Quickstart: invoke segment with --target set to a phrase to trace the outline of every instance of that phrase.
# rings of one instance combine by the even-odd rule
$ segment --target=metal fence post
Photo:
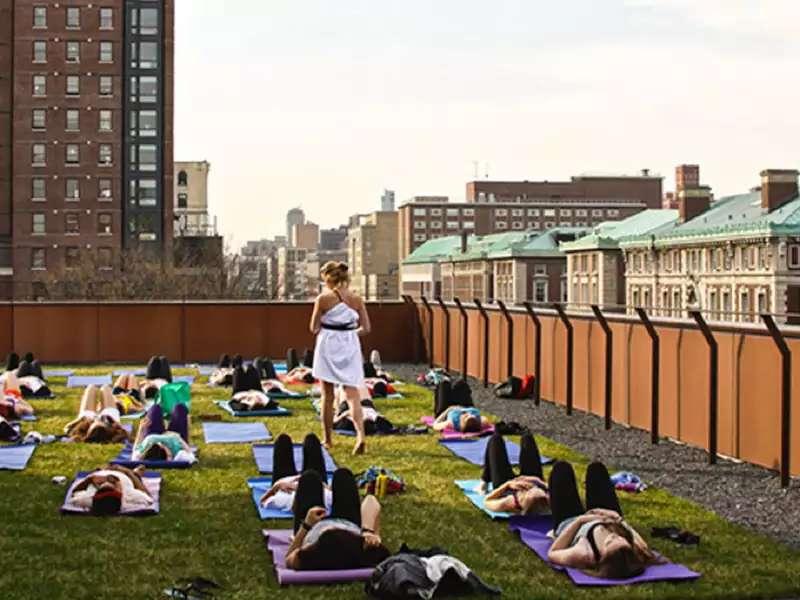
[[[555,302],[552,306],[557,312],[566,329],[567,335],[567,362],[566,369],[567,383],[566,398],[566,414],[571,416],[573,407],[573,328],[568,316],[565,312],[562,305]]]
[[[604,367],[605,373],[604,400],[605,405],[604,407],[605,429],[610,431],[612,423],[612,412],[613,356],[613,333],[603,312],[597,305],[592,305],[591,308],[605,334],[605,363]]]
[[[450,313],[440,295],[436,299],[443,312],[445,327],[445,356],[444,365],[446,370],[450,371]]]
[[[482,305],[479,299],[475,298],[474,301],[482,317],[484,326],[483,327],[484,346],[483,363],[483,383],[484,387],[488,387],[489,377],[488,373],[489,365],[489,318],[484,307]]]
[[[760,314],[781,355],[782,360],[781,369],[781,456],[780,469],[781,487],[788,487],[790,482],[791,430],[791,351],[786,342],[783,335],[777,326],[772,315],[766,314]]]
[[[469,345],[468,342],[469,324],[467,312],[459,298],[454,298],[454,302],[458,308],[462,318],[462,376],[465,380],[468,375],[468,349]]]
[[[433,315],[433,311],[425,295],[421,296],[421,300],[427,311],[429,321],[428,328],[429,332],[428,351],[429,367],[434,369],[434,338]]]
[[[535,353],[534,364],[534,403],[539,406],[540,400],[541,368],[541,322],[539,318],[536,314],[530,302],[527,301],[523,303],[529,316],[534,324],[534,349]]]
[[[660,338],[647,313],[644,308],[636,308],[636,311],[651,340],[651,444],[658,444],[659,440],[660,380]]]
[[[699,311],[691,311],[690,314],[696,322],[706,341],[709,349],[709,430],[708,434],[709,452],[709,464],[716,464],[717,460],[717,432],[718,410],[718,345],[709,327],[702,315]]]
[[[513,319],[510,315],[504,302],[498,299],[497,301],[498,306],[505,318],[507,326],[507,377],[511,377],[513,374],[513,358],[514,336],[514,330]]]
[[[421,351],[420,334],[421,336],[419,314],[416,303],[411,295],[404,295],[403,298],[413,313],[413,327],[414,359],[415,363],[419,363],[421,359]]]

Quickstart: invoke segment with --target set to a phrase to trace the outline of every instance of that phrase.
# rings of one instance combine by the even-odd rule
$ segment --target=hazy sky
[[[633,173],[645,167],[665,175],[665,189],[672,189],[674,165],[683,162],[699,162],[702,178],[719,196],[757,186],[759,169],[800,167],[800,3],[796,0],[430,0],[177,0],[176,50],[176,159],[211,161],[211,207],[233,244],[285,232],[285,211],[299,204],[311,219],[327,227],[343,222],[351,214],[376,209],[383,188],[395,189],[399,201],[415,195],[440,194],[463,200],[465,183],[474,177],[473,160],[488,164],[491,179],[557,179],[584,172]]]

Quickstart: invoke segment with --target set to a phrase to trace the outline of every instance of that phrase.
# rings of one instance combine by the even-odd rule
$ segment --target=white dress
[[[326,382],[354,387],[362,385],[364,377],[362,351],[360,340],[355,329],[343,331],[326,329],[323,327],[317,335],[312,373],[316,379]],[[357,327],[359,318],[358,312],[343,302],[339,302],[321,317],[321,323],[325,325]]]

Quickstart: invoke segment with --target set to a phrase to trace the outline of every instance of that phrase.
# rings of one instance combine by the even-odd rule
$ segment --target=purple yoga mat
[[[287,568],[285,561],[292,534],[292,530],[262,530],[268,550],[271,554],[272,560],[279,585],[318,584],[348,583],[368,580],[375,569],[372,568],[320,571],[298,571]]]
[[[663,581],[691,581],[700,577],[700,573],[695,572],[682,565],[671,563],[649,566],[640,576],[624,579],[606,579],[589,575],[577,569],[560,567],[548,562],[547,555],[553,540],[546,535],[552,528],[552,519],[548,516],[513,516],[509,521],[509,530],[518,533],[522,542],[531,549],[550,566],[556,570],[565,571],[576,585],[583,586],[614,586]]]
[[[148,492],[155,502],[150,508],[142,508],[120,511],[119,516],[144,516],[157,514],[160,510],[160,493],[162,478],[159,473],[151,472],[145,472],[142,477],[142,481]],[[74,480],[69,487],[66,494],[64,503],[61,507],[61,512],[65,514],[80,515],[91,515],[90,511],[81,507],[66,503],[77,483],[86,476],[89,472],[79,472]]]
[[[440,432],[442,439],[454,440],[463,439],[471,439],[487,435],[494,433],[495,429],[493,424],[488,424],[484,426],[480,432],[464,433],[455,431],[452,426],[452,424],[448,424],[446,429]],[[433,427],[435,420],[433,416],[424,416],[420,418],[421,422],[429,427]]]

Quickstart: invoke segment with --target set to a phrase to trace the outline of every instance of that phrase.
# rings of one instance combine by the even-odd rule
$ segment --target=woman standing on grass
[[[321,382],[321,418],[323,425],[323,444],[328,448],[332,447],[332,436],[334,413],[335,385],[341,385],[345,392],[356,434],[356,439],[353,454],[363,454],[365,450],[365,437],[363,416],[358,388],[363,383],[364,377],[362,349],[359,337],[369,333],[371,326],[363,300],[348,289],[349,280],[348,267],[345,263],[331,261],[322,266],[321,277],[327,288],[316,298],[310,325],[311,332],[317,336],[312,375]]]

